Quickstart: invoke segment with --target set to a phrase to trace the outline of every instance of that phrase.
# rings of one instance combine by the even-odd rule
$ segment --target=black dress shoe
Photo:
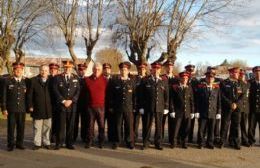
[[[75,150],[75,147],[72,145],[66,145],[66,148],[70,150]]]
[[[210,144],[206,146],[210,149],[214,149],[214,145]]]
[[[7,146],[7,151],[13,151],[14,150],[14,146],[9,146],[8,148]]]
[[[134,145],[133,144],[129,144],[128,147],[129,149],[133,150],[134,149]]]
[[[185,142],[184,144],[183,142],[182,147],[184,149],[188,149],[188,147]]]
[[[116,150],[118,148],[118,144],[117,143],[113,143],[112,145],[112,149]]]
[[[147,146],[143,145],[141,148],[141,150],[144,150],[148,148]]]
[[[56,145],[54,149],[55,150],[59,150],[60,149],[60,145]]]
[[[201,144],[199,144],[198,149],[203,149],[203,145]]]
[[[103,143],[99,143],[98,147],[101,149],[103,148],[104,144]]]
[[[240,145],[234,145],[234,149],[239,150],[241,149]]]
[[[38,150],[42,147],[40,146],[38,146],[36,144],[33,148],[33,150]]]
[[[163,149],[160,145],[156,145],[155,148],[159,150],[163,150]]]
[[[224,143],[223,142],[219,142],[219,147],[220,149],[224,147]]]
[[[188,140],[188,143],[192,143],[190,144],[194,143],[193,140]]]
[[[251,146],[250,143],[246,142],[243,142],[242,145],[246,147],[250,147]]]
[[[25,150],[25,147],[22,145],[17,145],[16,148],[21,150]]]
[[[52,150],[53,148],[53,146],[49,145],[45,145],[44,148],[48,150]]]
[[[173,143],[171,143],[170,146],[171,149],[175,148],[177,146]]]
[[[85,148],[88,149],[92,146],[91,145],[90,143],[86,143]]]

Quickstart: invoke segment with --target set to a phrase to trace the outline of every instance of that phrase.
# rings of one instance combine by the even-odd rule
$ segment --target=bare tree
[[[154,46],[151,42],[154,35],[161,25],[164,13],[163,11],[166,0],[139,0],[141,1],[133,0],[117,0],[119,6],[120,12],[120,17],[117,18],[117,23],[119,26],[115,34],[114,38],[119,40],[124,39],[126,47],[126,52],[130,61],[136,65],[140,60],[145,62],[149,59],[150,55],[150,51],[152,50]]]
[[[37,32],[33,31],[32,24],[36,18],[41,17],[38,13],[44,6],[40,4],[44,1],[42,0],[1,0],[0,3],[0,58],[1,56],[0,62],[1,70],[3,70],[3,67],[6,66],[9,73],[12,71],[10,60],[11,53],[13,45],[15,44],[14,50],[17,54],[19,53],[23,53],[22,50],[23,45]],[[18,58],[17,61],[21,61]],[[26,36],[23,34],[27,34]]]
[[[100,37],[102,31],[102,27],[104,27],[103,22],[104,14],[105,12],[108,8],[111,1],[112,0],[83,0],[83,5],[85,5],[86,6],[82,9],[81,13],[83,13],[85,19],[82,21],[83,31],[84,29],[83,36],[85,44],[87,59],[86,58],[86,63],[90,62],[92,60],[92,56],[93,50],[96,44]]]
[[[166,34],[167,42],[167,51],[163,53],[159,59],[161,61],[168,59],[175,61],[178,50],[181,46],[184,41],[191,37],[200,36],[200,30],[207,28],[212,28],[218,23],[223,23],[225,14],[231,11],[231,7],[234,6],[234,0],[173,0],[171,4],[169,4],[168,15],[164,15],[169,19],[165,19],[164,26],[167,32]]]
[[[110,63],[112,67],[112,72],[115,73],[119,72],[119,66],[118,68],[119,63],[123,61],[123,57],[121,52],[117,49],[113,48],[106,48],[101,50],[100,50],[96,52],[95,57],[95,61],[103,63]]]
[[[77,17],[79,5],[79,0],[50,0],[52,8],[53,15],[56,21],[57,25],[63,33],[65,40],[67,46],[71,57],[75,64],[77,64],[78,60],[74,50],[75,42],[75,37],[76,29],[78,22]]]
[[[1,66],[1,70],[3,70],[3,67],[6,66],[9,73],[11,71],[10,64],[10,58],[11,48],[13,44],[15,41],[14,31],[13,28],[15,27],[19,14],[21,11],[21,9],[18,5],[14,4],[13,0],[1,0],[0,3],[0,48]]]
[[[39,43],[41,36],[40,34],[47,28],[51,26],[50,24],[46,24],[47,20],[48,11],[50,8],[48,1],[42,0],[32,0],[30,4],[30,6],[28,6],[28,10],[24,11],[20,17],[19,22],[18,20],[16,31],[15,33],[16,39],[13,50],[15,54],[16,61],[19,62],[25,57],[25,53],[24,48],[25,44],[31,41],[36,42],[34,43]]]
[[[74,51],[75,42],[75,38],[78,34],[82,33],[85,44],[87,58],[86,61],[87,65],[92,59],[92,53],[95,46],[100,37],[101,33],[102,26],[104,13],[110,3],[110,0],[50,0],[52,5],[52,10],[58,26],[61,30],[65,38],[66,44],[69,50],[69,52],[74,62],[77,63],[77,57]]]

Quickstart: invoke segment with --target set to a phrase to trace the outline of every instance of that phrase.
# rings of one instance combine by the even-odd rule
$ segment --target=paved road
[[[202,149],[204,150],[197,149],[195,145],[191,145],[187,150],[179,148],[173,149],[168,148],[166,143],[163,151],[159,151],[152,148],[145,150],[140,150],[141,144],[134,150],[129,150],[121,146],[118,150],[112,150],[109,144],[106,144],[104,149],[100,149],[94,146],[92,149],[85,149],[83,143],[77,141],[76,150],[72,151],[66,149],[62,149],[58,151],[41,149],[37,151],[32,151],[32,131],[31,123],[27,121],[26,130],[26,135],[25,146],[28,148],[24,151],[16,150],[13,152],[6,152],[6,126],[5,121],[0,120],[0,167],[7,168],[17,167],[22,168],[66,168],[86,168],[90,167],[92,168],[97,167],[112,168],[158,168],[156,167],[165,168],[188,168],[192,167],[199,168],[201,167],[224,168],[232,167],[237,168],[245,168],[243,167],[252,168],[260,168],[260,148],[259,144],[251,148],[242,147],[242,150],[238,151],[228,148],[211,150],[209,149]]]

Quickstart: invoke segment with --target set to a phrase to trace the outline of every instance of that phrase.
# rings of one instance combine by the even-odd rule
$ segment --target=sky
[[[179,55],[179,60],[181,63],[188,62],[207,62],[212,65],[216,64],[220,64],[225,59],[232,61],[237,59],[246,61],[249,66],[253,66],[260,65],[260,4],[260,0],[255,0],[249,5],[243,9],[241,16],[233,16],[233,18],[230,18],[230,26],[220,28],[220,32],[216,32],[212,31],[205,33],[205,38],[197,42],[196,43],[195,47],[183,47]]]
[[[179,51],[177,55],[177,62],[183,66],[190,63],[195,64],[195,65],[199,63],[212,65],[212,66],[221,64],[226,58],[228,61],[241,60],[246,61],[249,66],[253,66],[260,65],[260,0],[253,0],[237,13],[240,15],[231,15],[227,17],[230,23],[228,26],[222,26],[220,25],[216,26],[216,30],[209,30],[203,33],[201,39],[195,39],[188,42],[187,45],[184,44]],[[52,56],[69,56],[69,54],[62,37],[55,39],[55,47],[47,49],[41,47],[37,47],[29,50],[29,55],[36,55],[43,56],[41,55]],[[104,31],[101,36],[101,38],[97,44],[94,53],[99,50],[103,48],[110,47],[114,47],[110,39],[112,32],[110,31]],[[80,57],[85,57],[84,41],[78,40],[75,48],[76,54]],[[162,50],[158,50],[153,51],[154,59],[159,56]],[[154,61],[151,58],[150,62]]]

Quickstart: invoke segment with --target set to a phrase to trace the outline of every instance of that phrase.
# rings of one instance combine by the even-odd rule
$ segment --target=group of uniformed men
[[[73,72],[74,65],[72,61],[63,61],[64,73],[59,73],[59,64],[40,65],[40,74],[30,79],[23,77],[24,64],[17,62],[13,63],[13,75],[1,77],[1,106],[3,115],[7,116],[7,151],[13,151],[15,147],[24,150],[24,133],[26,112],[30,113],[33,120],[34,150],[42,148],[59,150],[62,146],[71,149],[75,149],[74,144],[77,139],[79,130],[82,140],[85,144],[85,148],[89,148],[93,145],[95,121],[98,126],[98,147],[103,148],[105,140],[105,132],[107,132],[108,141],[112,143],[112,148],[116,150],[123,140],[129,149],[134,149],[135,145],[139,140],[139,123],[142,122],[142,149],[148,148],[151,144],[151,132],[153,124],[155,128],[153,143],[156,149],[163,150],[165,124],[168,119],[168,141],[171,149],[180,146],[186,149],[188,143],[193,143],[194,127],[195,120],[198,120],[197,144],[200,149],[206,147],[212,149],[216,146],[223,147],[227,139],[230,146],[239,150],[241,145],[249,147],[256,143],[255,135],[256,125],[260,123],[260,66],[256,66],[252,69],[253,73],[253,79],[246,80],[244,70],[237,67],[229,68],[229,77],[225,79],[216,78],[216,68],[208,67],[204,78],[199,79],[195,78],[195,65],[185,65],[185,71],[180,72],[176,77],[173,73],[174,63],[169,61],[163,64],[156,62],[152,63],[149,76],[147,72],[148,64],[141,62],[137,65],[138,75],[130,75],[131,63],[123,62],[119,64],[120,74],[116,75],[111,75],[111,65],[107,63],[103,64],[95,63],[93,67],[93,74],[86,78],[84,73],[87,68],[85,64],[78,64],[76,76]],[[166,73],[162,75],[161,71],[164,66]],[[14,132],[16,128],[17,135],[15,140]],[[107,124],[107,131],[104,130]]]

